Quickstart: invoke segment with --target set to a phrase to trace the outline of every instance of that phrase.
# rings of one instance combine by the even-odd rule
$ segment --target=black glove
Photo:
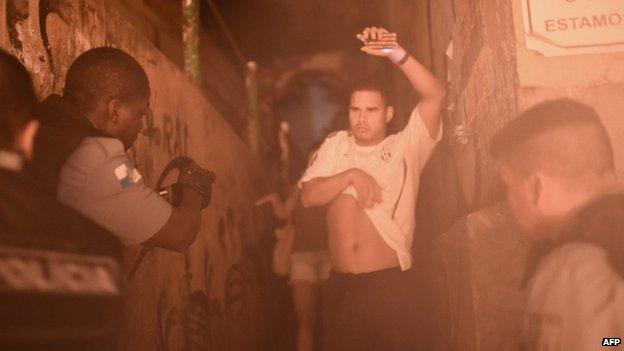
[[[158,188],[172,169],[179,169],[179,174],[178,181],[172,185],[170,194],[167,192],[168,201],[174,206],[179,206],[183,200],[184,188],[189,187],[201,194],[202,198],[201,204],[201,208],[204,209],[210,204],[212,192],[212,185],[216,179],[216,175],[212,172],[203,168],[198,165],[191,159],[184,156],[172,159],[166,166],[157,183]]]
[[[180,174],[177,182],[174,186],[174,191],[182,192],[185,187],[190,188],[202,195],[201,207],[202,209],[208,206],[211,200],[212,186],[216,178],[215,174],[212,172],[202,168],[194,162],[180,170]]]

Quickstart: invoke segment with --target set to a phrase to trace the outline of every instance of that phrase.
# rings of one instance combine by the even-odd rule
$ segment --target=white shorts
[[[315,284],[319,284],[327,279],[328,279],[331,266],[330,256],[328,251],[324,250],[325,251],[304,251],[294,252],[291,257],[290,282],[300,281],[301,282],[309,282]]]

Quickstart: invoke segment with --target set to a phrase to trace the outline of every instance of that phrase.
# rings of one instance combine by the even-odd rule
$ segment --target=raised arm
[[[390,33],[385,28],[370,27],[366,27],[362,33],[357,34],[357,38],[366,44],[360,49],[368,54],[387,58],[397,65],[404,73],[417,93],[420,95],[421,99],[419,103],[419,112],[424,123],[433,139],[438,134],[441,124],[441,114],[443,110],[446,93],[445,89],[434,75],[423,65],[410,55],[398,44],[396,33]]]

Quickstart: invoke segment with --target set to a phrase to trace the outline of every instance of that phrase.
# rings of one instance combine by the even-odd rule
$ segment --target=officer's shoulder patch
[[[121,187],[125,188],[134,184],[136,184],[143,178],[139,172],[136,168],[133,162],[129,158],[125,162],[118,166],[114,169],[114,173],[116,178],[119,182]]]

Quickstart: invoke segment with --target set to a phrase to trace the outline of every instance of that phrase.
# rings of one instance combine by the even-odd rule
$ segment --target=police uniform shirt
[[[121,141],[115,138],[97,137],[87,137],[78,147],[68,159],[61,170],[57,196],[60,201],[74,208],[90,219],[112,232],[126,245],[139,244],[149,239],[164,226],[171,214],[171,205],[145,184],[140,174],[127,154]]]
[[[411,249],[415,224],[415,208],[421,173],[429,158],[436,144],[442,138],[442,128],[440,128],[438,135],[432,138],[420,115],[418,105],[412,112],[407,125],[401,132],[388,136],[375,146],[364,147],[357,145],[353,136],[348,131],[341,131],[329,136],[312,159],[308,168],[299,182],[299,185],[318,177],[329,177],[351,168],[358,168],[373,176],[382,189],[382,202],[366,209],[366,213],[384,241],[396,252],[401,268],[407,271],[412,265]],[[357,190],[350,184],[343,192],[357,199]]]
[[[527,306],[527,317],[525,323],[527,350],[534,351],[587,351],[608,349],[603,346],[603,338],[624,338],[624,279],[610,264],[607,252],[601,247],[587,243],[575,242],[561,246],[547,255],[540,263],[531,284]]]

